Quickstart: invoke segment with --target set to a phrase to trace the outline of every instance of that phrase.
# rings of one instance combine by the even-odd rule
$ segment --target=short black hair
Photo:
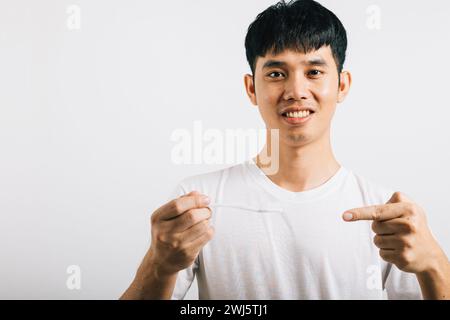
[[[291,49],[304,53],[319,49],[325,45],[329,45],[331,49],[338,70],[338,74],[341,73],[345,59],[347,46],[347,37],[345,28],[335,14],[317,2],[312,0],[292,0],[287,3],[283,0],[262,11],[249,26],[245,40],[246,57],[254,77],[256,65],[256,61],[258,57],[264,57],[267,53],[278,54],[287,49]]]

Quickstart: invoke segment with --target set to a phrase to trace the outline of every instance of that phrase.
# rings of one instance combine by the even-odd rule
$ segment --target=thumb
[[[398,192],[394,192],[391,197],[388,201],[387,203],[391,203],[406,202],[413,203],[413,201],[407,196],[403,193],[396,191]]]
[[[188,196],[196,195],[200,195],[201,193],[195,190],[193,191],[192,191],[184,195],[183,196],[183,197]]]

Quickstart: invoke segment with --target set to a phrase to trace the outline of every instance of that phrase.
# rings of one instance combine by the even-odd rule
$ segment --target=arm
[[[421,288],[423,299],[441,299],[450,300],[450,264],[447,258],[443,252],[443,257],[432,267],[426,271],[416,274],[419,283]]]
[[[171,274],[165,274],[160,271],[152,256],[150,250],[144,258],[136,273],[136,275],[132,283],[119,299],[124,300],[131,300],[154,299],[170,299],[172,295],[175,286],[177,273]]]

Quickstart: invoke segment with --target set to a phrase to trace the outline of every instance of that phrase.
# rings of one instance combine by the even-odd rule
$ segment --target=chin
[[[287,133],[282,142],[283,143],[293,147],[298,146],[302,146],[310,142],[311,138],[303,133]]]

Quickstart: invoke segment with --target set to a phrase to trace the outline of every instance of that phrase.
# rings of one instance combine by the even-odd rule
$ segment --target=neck
[[[276,173],[268,176],[270,180],[281,187],[290,191],[297,192],[305,191],[320,186],[332,177],[339,169],[340,165],[336,160],[333,154],[329,136],[329,131],[321,139],[302,146],[292,146],[281,143],[279,145],[279,168]],[[262,153],[269,154],[271,144],[270,135],[268,135],[266,144],[260,154],[256,157],[255,161],[259,168],[264,171],[264,167],[261,164],[260,158]]]

